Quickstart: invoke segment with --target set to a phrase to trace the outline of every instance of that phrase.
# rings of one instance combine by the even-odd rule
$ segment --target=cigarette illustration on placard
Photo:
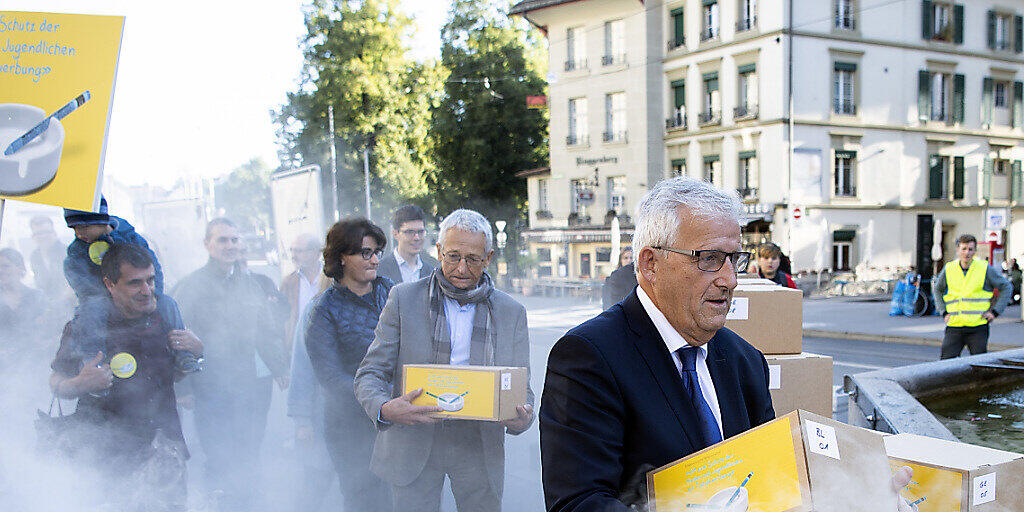
[[[448,392],[438,395],[428,392],[425,393],[437,400],[437,404],[443,411],[450,412],[456,412],[462,410],[465,405],[465,396],[469,394],[469,390],[460,394]]]
[[[720,512],[747,512],[749,505],[749,498],[746,486],[753,475],[751,471],[739,486],[732,486],[722,489],[714,494],[705,504],[687,504],[686,509],[713,511]]]
[[[91,97],[90,91],[85,91],[50,115],[39,107],[16,103],[0,104],[0,148],[4,149],[0,157],[0,195],[24,195],[43,189],[53,181],[57,174],[67,134],[61,120],[87,102]]]

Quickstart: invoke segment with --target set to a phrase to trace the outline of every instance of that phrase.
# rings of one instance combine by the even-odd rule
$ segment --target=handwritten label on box
[[[841,460],[840,453],[838,447],[837,436],[835,428],[830,426],[825,425],[809,420],[805,420],[808,438],[808,446],[811,452],[817,453],[837,460]]]
[[[749,298],[745,297],[734,297],[731,302],[731,306],[726,318],[728,320],[749,320]]]
[[[512,373],[501,373],[501,390],[506,391],[511,390],[512,386]]]
[[[996,497],[996,473],[991,473],[986,475],[980,476],[973,479],[973,493],[972,506],[981,505],[995,501]]]
[[[769,389],[781,389],[782,385],[781,369],[781,365],[768,365],[768,385]]]

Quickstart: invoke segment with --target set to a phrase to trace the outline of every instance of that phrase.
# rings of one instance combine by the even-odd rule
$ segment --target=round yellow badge
[[[123,352],[113,356],[110,363],[111,372],[117,377],[124,379],[130,378],[137,371],[137,363],[135,358],[130,354]]]
[[[110,247],[108,243],[104,241],[95,241],[89,245],[89,256],[92,262],[97,265],[100,265],[103,257],[109,249]]]

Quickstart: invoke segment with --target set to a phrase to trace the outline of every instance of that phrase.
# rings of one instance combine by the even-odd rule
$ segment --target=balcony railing
[[[677,48],[685,46],[685,39],[670,39],[667,43],[667,51],[671,51]]]
[[[751,105],[742,105],[734,107],[733,118],[736,120],[743,120],[757,118],[758,116],[758,104],[753,104]]]
[[[602,138],[603,142],[627,142],[627,131],[624,130],[620,131],[603,131]]]
[[[605,66],[620,65],[625,64],[626,60],[626,54],[622,53],[623,54],[610,54],[602,56],[602,65]]]
[[[751,16],[744,18],[739,19],[736,24],[736,31],[741,32],[749,30],[755,27],[757,22],[756,14]]]
[[[567,222],[569,226],[588,225],[591,223],[591,217],[588,215],[582,214],[578,212],[571,212],[567,218]]]
[[[586,59],[572,59],[565,61],[564,66],[565,71],[568,72],[580,70],[584,70],[588,68],[588,63]]]
[[[856,105],[853,100],[834,100],[833,105],[833,111],[835,114],[846,115],[856,115],[857,111]]]
[[[685,110],[681,108],[677,108],[672,111],[670,116],[666,120],[666,129],[686,129],[686,123]]]
[[[721,112],[718,110],[709,110],[704,112],[700,112],[698,115],[698,121],[700,126],[712,125],[721,123]]]
[[[747,188],[738,188],[737,191],[739,195],[742,200],[756,200],[758,196],[758,188],[754,187],[749,187]]]
[[[845,15],[837,14],[835,17],[835,22],[834,24],[835,28],[845,30],[856,30],[856,23],[855,19],[853,15]]]
[[[574,134],[566,137],[566,146],[585,146],[589,145],[589,136],[581,134]]]
[[[718,27],[706,27],[701,30],[700,34],[700,38],[701,42],[707,41],[714,38],[718,36]]]

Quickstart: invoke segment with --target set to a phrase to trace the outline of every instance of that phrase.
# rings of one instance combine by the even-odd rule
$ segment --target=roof
[[[521,15],[536,10],[573,2],[580,0],[523,0],[512,7],[509,12],[509,15]]]
[[[550,174],[551,167],[542,167],[538,168],[520,171],[514,174],[519,178],[525,178],[549,174]]]

